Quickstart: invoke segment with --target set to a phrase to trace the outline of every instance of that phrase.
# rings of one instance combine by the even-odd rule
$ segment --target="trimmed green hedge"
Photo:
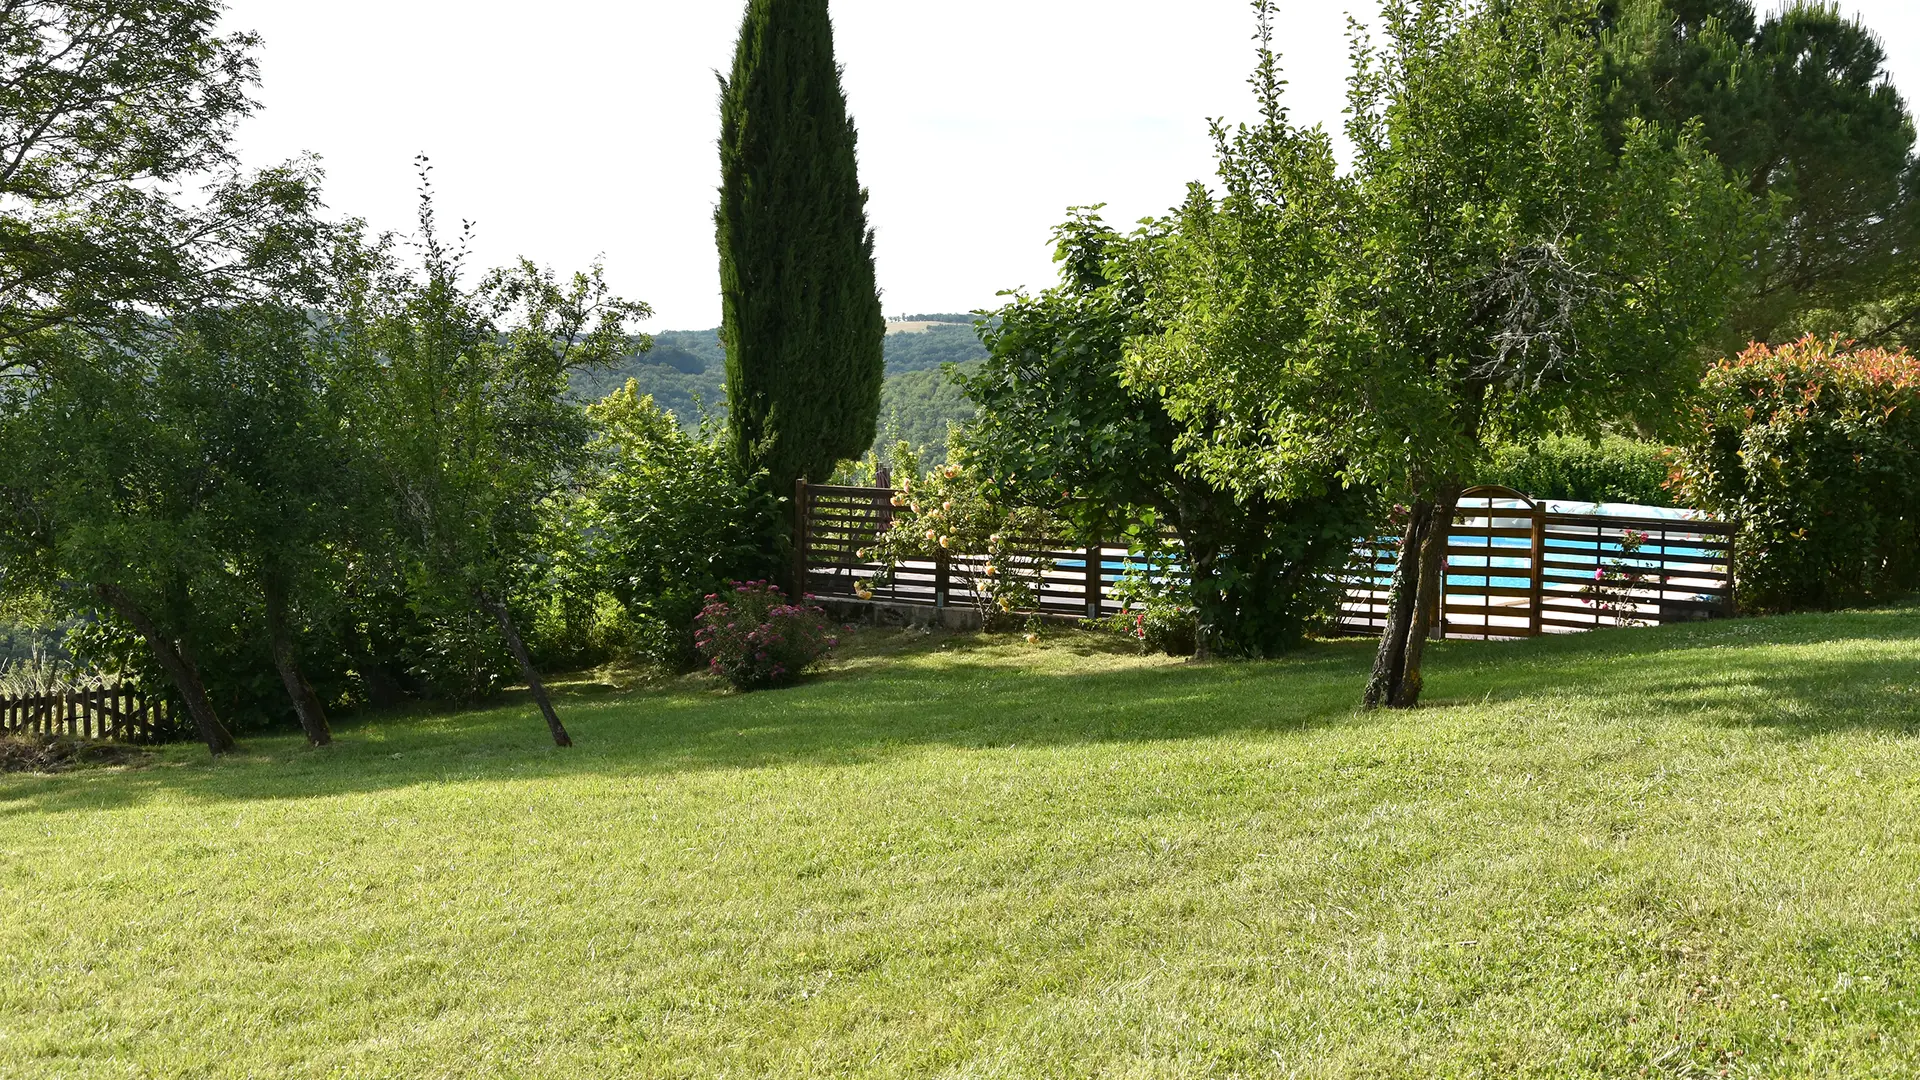
[[[1656,444],[1611,435],[1597,442],[1570,436],[1550,436],[1535,445],[1506,448],[1496,453],[1492,467],[1482,482],[1514,488],[1535,498],[1603,503],[1608,502],[1663,506],[1676,505],[1675,495],[1665,487],[1671,470],[1665,449]]]

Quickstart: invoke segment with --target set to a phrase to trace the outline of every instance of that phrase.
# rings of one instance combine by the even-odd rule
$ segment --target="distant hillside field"
[[[918,314],[891,319],[885,343],[886,374],[880,423],[882,444],[902,439],[936,453],[943,451],[949,424],[971,419],[975,409],[941,371],[947,363],[970,367],[987,356],[969,314]],[[634,380],[642,394],[647,394],[689,426],[697,424],[704,415],[725,417],[725,355],[717,329],[694,331],[664,331],[653,335],[654,348],[613,366],[575,374],[572,386],[578,400],[596,400]]]

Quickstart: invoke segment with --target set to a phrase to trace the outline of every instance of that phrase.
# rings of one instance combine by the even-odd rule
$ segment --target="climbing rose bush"
[[[827,655],[838,643],[826,613],[809,596],[799,603],[791,603],[781,588],[765,581],[732,582],[724,591],[708,595],[696,623],[695,645],[713,673],[725,679],[738,690],[747,691],[787,685]]]

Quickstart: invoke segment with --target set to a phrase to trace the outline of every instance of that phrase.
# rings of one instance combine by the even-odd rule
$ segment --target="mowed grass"
[[[1432,656],[1428,707],[1407,715],[1355,711],[1369,645],[1330,643],[1277,663],[1195,666],[1114,653],[1073,632],[1046,641],[863,638],[835,671],[795,691],[738,697],[690,683],[627,695],[576,685],[563,703],[579,748],[556,752],[529,706],[348,724],[330,751],[259,737],[219,764],[184,746],[147,768],[0,780],[0,1075],[7,1077],[1892,1077],[1920,1070],[1920,613],[1898,610],[1600,634],[1516,644],[1446,644]]]

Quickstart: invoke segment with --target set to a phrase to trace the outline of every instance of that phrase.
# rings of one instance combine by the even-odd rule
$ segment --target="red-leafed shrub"
[[[1920,361],[1903,350],[1866,349],[1810,337],[1775,348],[1757,345],[1712,369],[1705,378],[1698,439],[1678,453],[1675,484],[1697,505],[1739,521],[1738,574],[1743,605],[1756,612],[1830,608],[1901,595],[1920,586]]]
[[[695,645],[714,671],[738,689],[747,691],[789,684],[838,645],[825,611],[806,598],[800,603],[791,603],[780,588],[764,581],[734,582],[721,592],[709,595],[696,623]]]

